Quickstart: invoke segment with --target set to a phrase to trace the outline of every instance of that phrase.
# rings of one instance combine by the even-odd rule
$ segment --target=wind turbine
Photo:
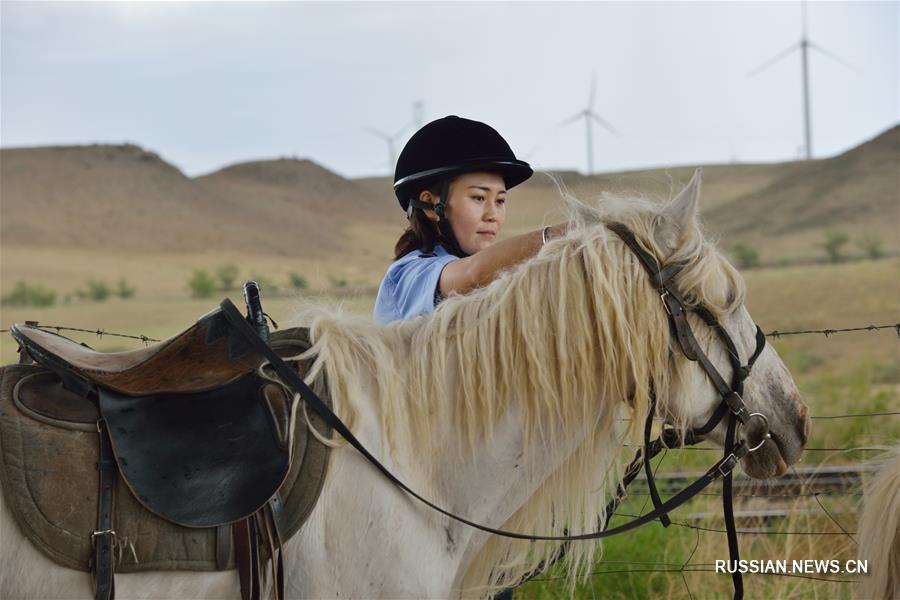
[[[802,2],[802,36],[800,42],[792,45],[782,52],[767,61],[749,73],[748,77],[754,76],[780,60],[799,48],[801,52],[802,80],[804,120],[805,142],[805,154],[806,160],[810,160],[812,156],[809,80],[808,57],[808,49],[812,48],[845,66],[852,69],[849,65],[836,56],[810,41],[807,36],[806,2]]]
[[[595,92],[596,74],[592,73],[591,85],[588,106],[564,121],[560,125],[566,125],[576,121],[581,118],[585,119],[587,147],[587,175],[593,175],[593,156],[592,125],[594,120],[615,135],[619,135],[617,131],[607,122],[600,117],[593,109],[594,105]]]
[[[417,130],[423,126],[424,110],[424,102],[420,100],[413,102],[413,122]]]
[[[387,143],[389,156],[388,166],[392,169],[396,163],[396,158],[395,141],[399,139],[406,131],[410,125],[406,124],[402,128],[392,135],[373,128],[366,127],[365,131],[381,139]]]

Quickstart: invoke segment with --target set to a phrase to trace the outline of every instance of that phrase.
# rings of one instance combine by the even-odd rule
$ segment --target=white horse
[[[335,409],[365,445],[408,485],[444,508],[485,525],[532,534],[555,535],[593,531],[621,477],[625,443],[639,444],[652,386],[657,393],[659,414],[680,428],[701,426],[721,401],[705,374],[673,344],[663,304],[631,250],[602,224],[615,220],[629,226],[645,249],[662,261],[687,261],[675,282],[689,303],[701,301],[722,320],[745,363],[755,348],[755,326],[745,307],[743,278],[702,235],[697,218],[700,171],[674,200],[664,204],[606,196],[590,208],[565,195],[572,225],[568,236],[550,241],[537,256],[511,269],[485,288],[445,300],[431,316],[383,326],[322,308],[308,309],[302,316],[310,325],[316,362],[306,381],[326,372]],[[320,499],[305,526],[285,546],[289,598],[441,598],[485,596],[515,582],[555,551],[559,544],[519,542],[487,535],[451,520],[418,503],[392,485],[350,446],[340,444],[331,454],[330,472]],[[747,407],[768,417],[773,438],[743,460],[743,470],[754,477],[778,476],[800,457],[810,429],[807,410],[792,379],[773,347],[766,346],[744,388]],[[0,505],[3,598],[90,597],[89,576],[55,565],[21,537],[6,508]],[[118,598],[239,598],[237,575],[233,572],[117,574]],[[700,345],[727,380],[732,369],[714,332],[692,315],[690,320]],[[572,585],[587,574],[597,558],[598,543],[574,543],[565,560]],[[719,426],[708,438],[722,444],[725,426]]]

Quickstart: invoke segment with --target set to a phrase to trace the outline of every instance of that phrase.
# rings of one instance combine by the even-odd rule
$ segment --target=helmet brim
[[[432,183],[450,177],[455,177],[468,172],[483,171],[497,173],[503,177],[507,189],[510,189],[522,183],[532,176],[533,170],[527,162],[507,159],[491,159],[487,158],[469,161],[455,165],[442,167],[415,173],[397,181],[394,185],[395,193],[404,211],[408,208],[410,194],[416,189],[426,187]]]

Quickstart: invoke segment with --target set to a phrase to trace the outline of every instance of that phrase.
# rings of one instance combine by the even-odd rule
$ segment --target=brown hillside
[[[133,145],[0,149],[0,238],[4,247],[44,247],[126,252],[211,253],[223,251],[317,258],[344,256],[386,258],[406,223],[393,195],[389,176],[347,180],[308,160],[282,159],[236,164],[192,180],[154,154]],[[879,236],[888,252],[900,249],[900,127],[896,127],[840,156],[806,162],[705,166],[702,208],[707,226],[729,245],[742,240],[759,249],[764,261],[822,254],[819,245],[827,229],[843,229],[856,239],[868,233]],[[604,191],[634,192],[655,197],[668,197],[692,176],[693,165],[585,176],[574,172],[554,173],[576,196],[588,200]],[[559,195],[548,174],[539,173],[512,193],[506,237],[559,219]]]
[[[877,137],[836,157],[797,163],[765,185],[720,204],[706,214],[707,221],[715,229],[726,236],[740,236],[756,240],[789,236],[811,237],[828,229],[840,229],[853,233],[873,233],[879,235],[889,248],[897,248],[900,235],[900,126],[896,126]]]
[[[340,228],[335,225],[353,214],[353,207],[363,204],[355,185],[309,161],[283,160],[256,162],[233,166],[193,180],[152,153],[135,146],[95,146],[6,149],[0,151],[0,234],[4,245],[66,247],[127,252],[158,251],[177,253],[224,250],[287,255],[322,256],[340,249]]]

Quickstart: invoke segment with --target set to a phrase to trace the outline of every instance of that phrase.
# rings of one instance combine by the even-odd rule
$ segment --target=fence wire
[[[776,338],[794,335],[821,334],[827,337],[837,333],[867,331],[871,332],[889,329],[894,329],[900,339],[900,323],[881,325],[873,325],[845,328],[831,328],[815,330],[806,330],[784,331],[774,330],[765,334],[767,337]],[[85,333],[95,335],[99,338],[106,336],[138,340],[144,343],[158,342],[161,340],[143,335],[133,335],[110,332],[100,328],[90,329],[53,325],[42,325],[36,321],[26,321],[26,324],[57,332],[66,331]],[[0,329],[0,332],[8,332],[8,329]]]

